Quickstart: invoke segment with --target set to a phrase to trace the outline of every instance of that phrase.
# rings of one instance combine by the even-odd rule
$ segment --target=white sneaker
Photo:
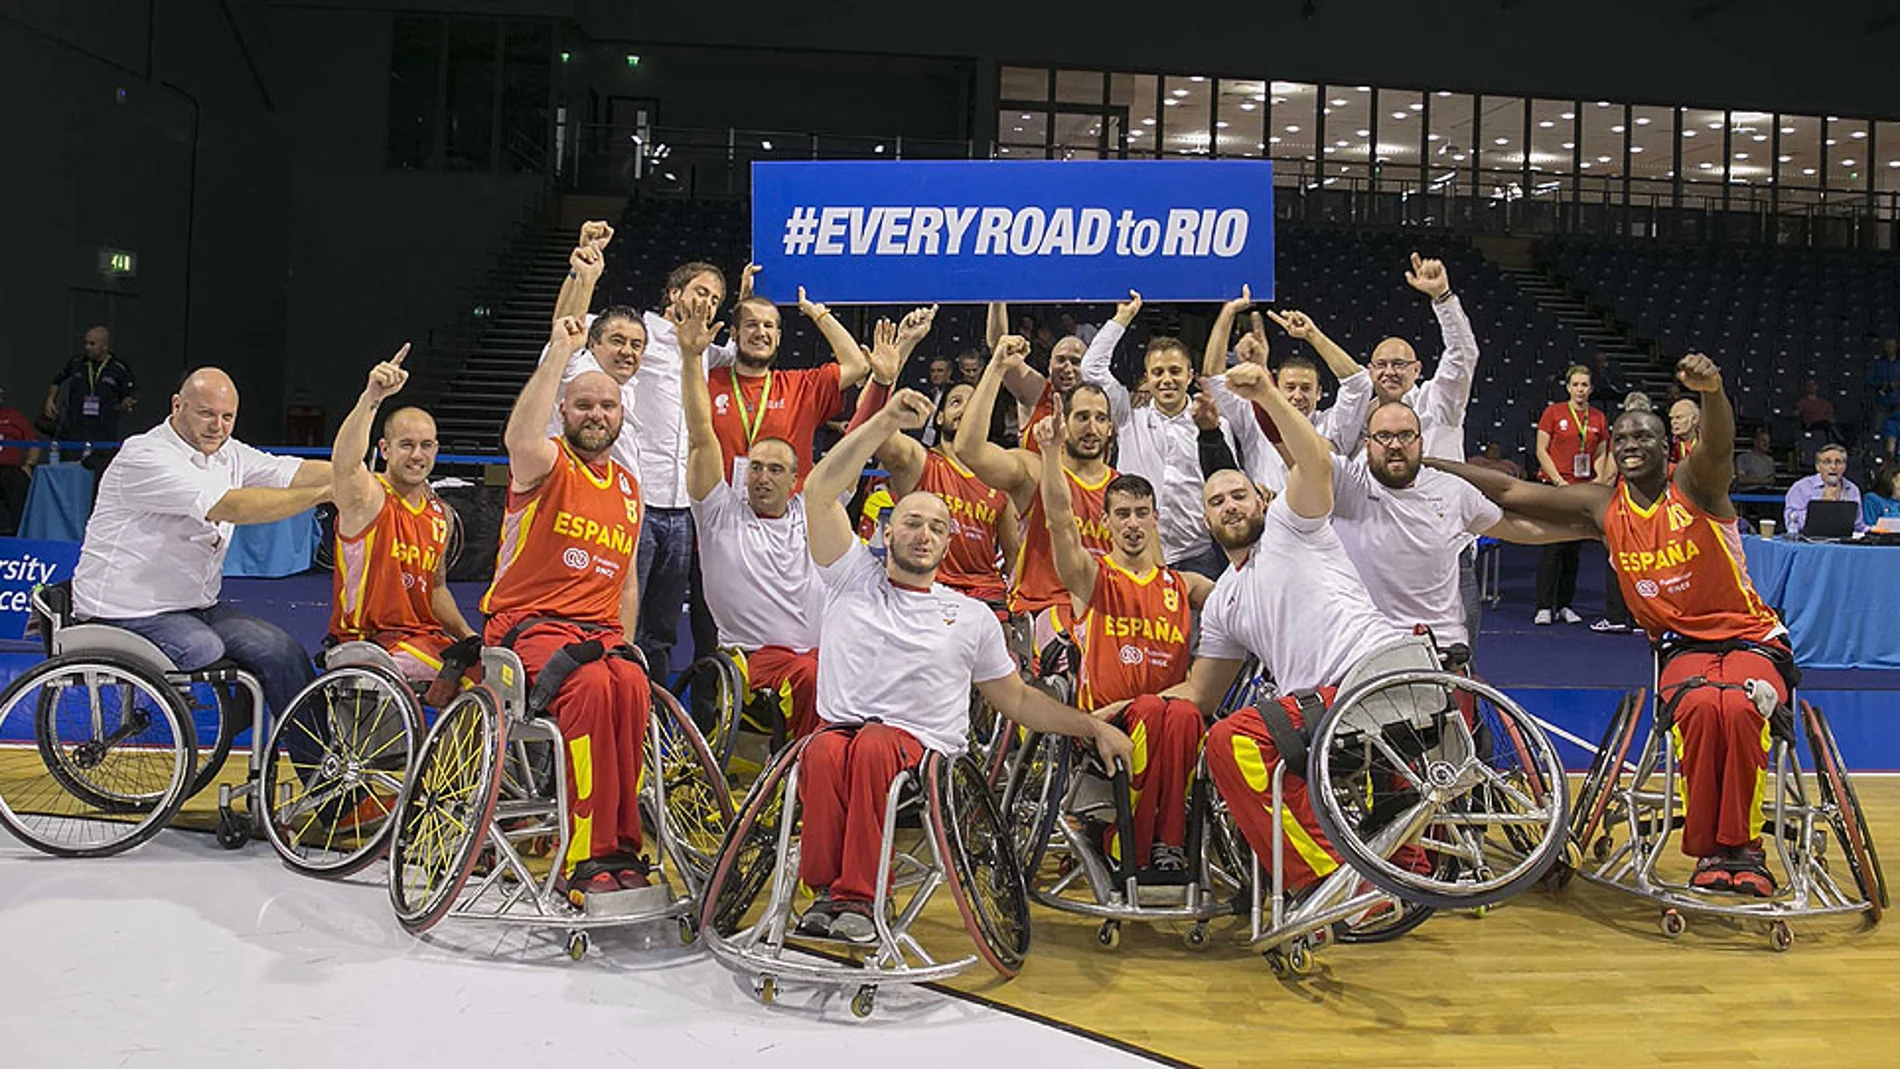
[[[1579,624],[1583,622],[1582,617],[1571,608],[1567,606],[1557,611],[1558,618],[1564,623],[1569,624]]]
[[[1553,624],[1552,612],[1548,609],[1538,609],[1534,617],[1533,624],[1540,626],[1547,626]]]

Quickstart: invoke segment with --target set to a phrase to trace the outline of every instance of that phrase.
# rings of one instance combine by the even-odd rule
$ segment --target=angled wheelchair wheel
[[[1004,824],[1021,870],[1032,877],[1039,869],[1053,834],[1069,772],[1069,747],[1063,737],[1029,733],[1014,750],[1001,810]]]
[[[194,736],[198,741],[197,757],[192,778],[186,793],[187,801],[204,792],[221,778],[236,736],[253,722],[249,694],[240,684],[222,683],[189,683],[179,690],[194,725]],[[199,729],[208,723],[210,731]]]
[[[338,879],[360,871],[384,854],[421,730],[422,709],[406,680],[374,665],[351,665],[330,670],[305,688],[276,720],[262,767],[262,795],[266,810],[265,835],[287,865],[305,874]]]
[[[643,792],[643,808],[650,824],[657,819],[665,822],[668,840],[676,853],[672,859],[695,895],[704,887],[734,812],[723,769],[689,716],[669,692],[655,684],[651,710],[659,741],[659,754],[649,754],[648,775],[656,775],[663,790],[664,813],[653,813],[652,791]]]
[[[0,695],[0,819],[18,839],[44,852],[65,857],[107,856],[139,845],[168,824],[183,804],[196,761],[196,738],[183,700],[173,687],[132,662],[106,654],[54,656],[19,676]]]
[[[1568,799],[1562,764],[1541,727],[1509,698],[1481,681],[1437,671],[1411,670],[1380,676],[1345,693],[1320,719],[1312,734],[1308,780],[1319,825],[1347,863],[1378,887],[1398,897],[1442,909],[1472,908],[1509,898],[1542,877],[1558,859],[1568,838]],[[1470,712],[1459,711],[1458,692],[1469,695]],[[1419,855],[1435,861],[1425,866],[1406,863]]]
[[[1888,890],[1872,837],[1836,740],[1821,710],[1807,701],[1801,701],[1802,718],[1818,774],[1821,800],[1828,809],[1827,819],[1843,849],[1856,884],[1868,906],[1870,920],[1878,922],[1890,904]]]
[[[417,754],[396,810],[396,828],[389,852],[389,892],[394,911],[404,927],[416,934],[429,929],[451,910],[476,863],[494,816],[500,792],[506,733],[497,698],[484,684],[463,692],[441,712]]]
[[[700,928],[726,938],[739,931],[771,880],[779,862],[778,847],[781,825],[797,801],[786,796],[787,775],[806,743],[802,740],[782,751],[765,769],[739,808],[720,847],[701,901]]]
[[[739,722],[748,693],[745,675],[734,658],[721,651],[710,656],[699,658],[687,670],[677,690],[720,770],[728,769],[736,747]]]
[[[966,756],[954,760],[932,754],[925,773],[937,854],[949,871],[949,884],[965,925],[982,956],[1000,976],[1011,978],[1020,970],[1031,943],[1027,888],[1010,837],[980,768]]]
[[[1332,930],[1334,940],[1343,945],[1365,945],[1389,942],[1409,933],[1434,915],[1436,911],[1433,907],[1405,899],[1396,899],[1388,906],[1352,923],[1340,922],[1334,925]]]
[[[1599,743],[1597,756],[1579,788],[1571,813],[1570,836],[1573,845],[1580,851],[1587,851],[1603,826],[1603,819],[1623,778],[1624,768],[1637,735],[1638,721],[1647,696],[1647,688],[1638,688],[1625,694],[1619,703]]]

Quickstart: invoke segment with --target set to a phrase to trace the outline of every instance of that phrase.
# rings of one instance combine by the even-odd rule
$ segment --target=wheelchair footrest
[[[582,913],[591,918],[629,917],[658,912],[671,905],[675,897],[667,880],[656,876],[655,881],[646,887],[585,895]]]

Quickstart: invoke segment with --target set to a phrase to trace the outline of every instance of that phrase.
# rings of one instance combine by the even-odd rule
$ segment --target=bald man
[[[427,683],[444,674],[445,654],[454,643],[475,636],[446,586],[449,513],[429,484],[438,448],[434,419],[421,408],[405,407],[388,414],[377,450],[386,467],[379,476],[365,462],[370,430],[382,402],[403,388],[409,372],[402,366],[410,347],[405,344],[392,358],[373,367],[364,390],[339,429],[333,452],[333,497],[336,504],[333,605],[328,637],[334,642],[372,641],[389,651],[406,679]],[[449,684],[473,659],[465,647],[444,682]],[[454,691],[445,685],[431,697],[446,700]]]
[[[808,540],[824,595],[817,682],[817,714],[825,726],[812,736],[803,754],[799,788],[803,817],[799,878],[816,892],[816,901],[800,921],[801,934],[870,943],[878,937],[871,911],[883,859],[883,819],[888,788],[900,770],[919,766],[927,749],[955,758],[967,747],[972,685],[1003,715],[1034,731],[1092,740],[1106,762],[1131,760],[1132,744],[1119,729],[1037,692],[1021,680],[996,616],[987,606],[934,580],[950,544],[952,518],[941,496],[921,488],[901,498],[882,528],[886,557],[881,564],[856,537],[843,503],[874,451],[891,436],[920,428],[931,414],[929,402],[914,390],[901,390],[879,412],[846,435],[813,469],[806,483]]]
[[[281,628],[219,602],[223,564],[235,526],[270,523],[293,516],[331,498],[332,474],[330,462],[272,456],[232,437],[240,394],[225,371],[209,367],[191,372],[172,399],[169,417],[151,430],[128,438],[99,481],[97,502],[88,523],[72,588],[77,616],[123,627],[149,639],[183,672],[227,658],[258,678],[270,708],[279,714],[314,675],[306,650]]]
[[[1671,404],[1668,415],[1671,434],[1670,459],[1671,464],[1679,463],[1686,458],[1697,443],[1700,435],[1701,409],[1696,400],[1684,397]]]

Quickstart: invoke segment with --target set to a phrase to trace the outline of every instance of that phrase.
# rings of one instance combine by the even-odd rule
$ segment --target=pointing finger
[[[394,365],[400,366],[406,356],[410,351],[411,347],[410,343],[405,342],[392,358],[389,362]]]

